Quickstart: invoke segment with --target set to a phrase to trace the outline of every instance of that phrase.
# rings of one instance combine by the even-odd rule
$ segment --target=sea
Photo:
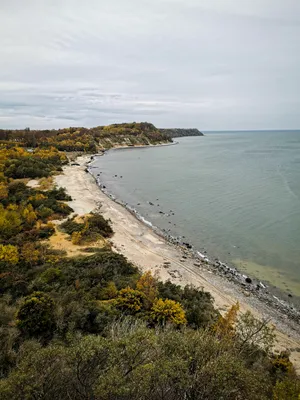
[[[176,144],[168,146],[139,148],[131,148],[110,150],[103,156],[95,158],[91,171],[108,192],[134,209],[147,223],[184,242],[189,243],[197,250],[208,255],[211,260],[218,259],[235,267],[246,274],[257,278],[278,288],[285,293],[300,297],[300,131],[283,131],[242,131],[208,132],[202,137],[187,137],[175,139]]]

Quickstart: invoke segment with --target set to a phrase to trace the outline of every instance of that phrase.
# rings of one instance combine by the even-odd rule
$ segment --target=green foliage
[[[66,193],[66,189],[61,187],[59,188],[55,188],[47,192],[48,197],[53,198],[56,200],[63,201],[70,201],[72,200],[71,196],[70,196]]]
[[[4,377],[8,374],[9,370],[15,366],[17,356],[16,351],[16,344],[18,337],[18,333],[17,329],[12,326],[16,309],[10,304],[11,300],[9,296],[3,296],[0,301],[0,361],[0,379]]]
[[[211,295],[192,286],[180,287],[169,282],[161,283],[148,272],[141,276],[137,268],[121,255],[111,251],[109,245],[103,249],[90,248],[91,255],[71,258],[49,248],[41,241],[54,234],[54,227],[49,220],[66,217],[73,210],[63,202],[72,200],[64,189],[39,190],[25,186],[28,178],[51,176],[67,162],[67,157],[56,149],[90,152],[116,144],[129,145],[157,143],[168,139],[151,124],[145,123],[129,123],[91,128],[69,128],[60,130],[34,131],[27,129],[19,131],[0,131],[0,279],[0,387],[1,399],[49,399],[140,400],[223,399],[230,400],[299,399],[299,381],[287,353],[272,356],[273,330],[266,322],[257,320],[249,313],[238,315],[238,304],[234,305],[223,318],[214,308]],[[110,222],[97,213],[83,217],[82,224],[70,218],[60,227],[80,244],[111,236],[113,232]],[[21,147],[32,146],[33,150]]]
[[[67,347],[60,343],[54,343],[44,348],[30,342],[22,351],[23,355],[16,369],[11,372],[7,378],[2,380],[0,388],[3,399],[34,398],[52,399],[57,398],[64,400],[73,399],[117,400],[166,399],[178,400],[185,399],[202,399],[211,400],[222,399],[265,400],[271,397],[271,387],[267,378],[256,366],[248,367],[238,355],[233,344],[217,340],[206,331],[175,331],[171,330],[159,331],[150,330],[142,324],[127,319],[122,323],[113,323],[105,337],[89,335],[72,339]]]
[[[300,380],[294,375],[290,375],[286,377],[281,381],[279,380],[277,381],[273,391],[273,400],[299,400],[300,398]]]
[[[73,216],[73,218],[69,218],[60,225],[60,228],[66,233],[70,235],[72,235],[72,233],[80,231],[83,228],[84,224],[75,221]]]
[[[277,355],[273,355],[271,359],[272,369],[273,373],[277,376],[281,377],[284,375],[292,373],[294,369],[293,366],[292,362],[290,361],[288,352],[284,351]]]
[[[46,177],[50,175],[51,170],[45,162],[31,158],[25,159],[15,159],[7,161],[5,165],[5,170],[4,172],[6,177],[11,178],[17,179],[22,178],[37,178]]]
[[[93,213],[84,218],[84,222],[80,223],[75,221],[74,217],[65,221],[61,225],[61,229],[65,232],[72,236],[72,242],[75,244],[82,244],[92,242],[97,240],[102,237],[107,238],[112,236],[113,232],[109,221],[105,219],[102,215]]]
[[[51,267],[50,267],[42,273],[40,277],[42,281],[43,282],[49,284],[54,283],[52,282],[59,281],[62,277],[62,272],[59,268]]]
[[[92,128],[73,127],[56,130],[0,130],[0,143],[8,147],[11,141],[18,144],[19,146],[44,148],[51,149],[55,148],[61,151],[72,151],[96,153],[98,145],[108,148],[112,146],[112,143],[128,145],[143,144],[145,145],[171,141],[169,135],[157,129],[153,124],[145,122],[138,123],[134,122],[130,123],[114,124],[106,126],[100,126]]]
[[[18,311],[16,316],[17,320],[16,324],[19,329],[21,333],[28,337],[39,337],[47,339],[51,338],[52,335],[55,329],[55,306],[53,301],[47,294],[40,292],[36,292],[25,298],[23,303],[20,307]]]
[[[71,235],[75,232],[79,232],[83,229],[84,225],[83,223],[79,223],[75,221],[73,220],[75,219],[67,219],[67,220],[63,222],[60,226],[61,229],[68,234]]]
[[[174,284],[169,281],[163,282],[158,282],[158,288],[159,296],[163,299],[170,299],[182,304],[186,312],[186,317],[188,325],[196,329],[200,327],[206,327],[213,324],[219,316],[219,314],[213,306],[213,299],[210,293],[199,290],[189,284],[183,289],[179,286]]]
[[[108,220],[107,220],[100,214],[93,213],[90,217],[88,217],[89,232],[99,233],[102,236],[106,238],[112,236],[113,232],[113,231],[110,224]]]
[[[268,321],[256,319],[248,310],[246,313],[240,315],[237,321],[236,327],[238,338],[240,342],[240,346],[242,351],[252,352],[257,351],[264,351],[268,354],[270,354],[272,349],[274,346],[275,336],[273,327],[268,326]]]

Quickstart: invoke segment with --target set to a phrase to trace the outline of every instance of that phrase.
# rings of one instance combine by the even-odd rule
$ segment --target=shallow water
[[[94,175],[100,174],[101,182],[106,185],[108,191],[132,206],[153,224],[175,236],[180,236],[201,251],[207,250],[209,255],[231,263],[257,277],[266,280],[285,291],[300,296],[300,131],[272,132],[259,132],[212,132],[203,137],[178,139],[179,145],[161,147],[110,151],[103,157],[97,157],[92,170]]]

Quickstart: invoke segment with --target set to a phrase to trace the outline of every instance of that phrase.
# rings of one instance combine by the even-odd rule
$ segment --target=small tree
[[[253,348],[252,352],[255,352],[257,348],[264,351],[267,353],[269,353],[274,345],[275,334],[274,333],[274,327],[268,327],[268,320],[260,320],[255,318],[251,313],[252,312],[247,311],[238,318],[236,326],[241,352],[245,347],[249,348]]]
[[[236,332],[235,327],[235,326],[237,319],[237,315],[240,307],[238,301],[236,304],[232,305],[232,306],[225,315],[224,317],[220,316],[219,320],[217,322],[214,326],[213,329],[218,337],[234,337]]]
[[[143,293],[137,290],[135,290],[129,287],[126,288],[121,290],[120,290],[117,298],[116,299],[116,304],[119,309],[127,313],[134,314],[140,311],[141,311],[143,304],[144,297]]]
[[[158,292],[157,287],[157,281],[152,275],[150,271],[148,271],[142,275],[138,281],[136,285],[136,288],[145,295],[145,308],[149,310],[152,306],[154,302],[157,297]]]
[[[46,339],[51,337],[54,331],[56,326],[55,321],[55,305],[53,300],[46,294],[42,292],[35,292],[26,297],[17,314],[17,326],[22,333],[28,337],[41,337]]]
[[[180,303],[173,300],[165,299],[167,300],[159,299],[153,304],[150,315],[153,322],[164,326],[168,323],[174,324],[178,326],[186,324],[186,320],[185,313]]]
[[[10,245],[0,245],[0,262],[2,262],[9,265],[15,265],[18,263],[19,259],[18,249],[16,246]]]

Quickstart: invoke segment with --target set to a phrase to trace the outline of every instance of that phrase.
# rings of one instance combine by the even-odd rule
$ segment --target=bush
[[[187,321],[186,320],[185,313],[180,303],[168,299],[164,300],[159,298],[153,305],[150,314],[151,321],[160,325],[164,326],[168,323],[171,323],[177,326],[185,325]]]
[[[70,196],[66,193],[66,189],[61,187],[59,188],[55,188],[50,191],[47,192],[48,197],[54,198],[55,200],[64,201],[70,201],[72,200],[71,196]]]
[[[130,314],[135,314],[138,312],[142,310],[144,297],[143,293],[137,290],[135,290],[129,287],[126,288],[121,290],[120,291],[116,299],[116,307],[125,313]]]
[[[22,333],[23,334],[28,337],[44,338],[47,339],[51,338],[55,329],[55,314],[54,316],[55,306],[53,301],[47,294],[40,292],[33,292],[30,296],[26,297],[23,303],[17,313],[17,326]]]
[[[50,175],[51,170],[45,162],[32,158],[23,158],[7,161],[5,165],[5,169],[4,173],[7,177],[16,179],[25,178],[37,178],[46,177]]]
[[[186,311],[186,317],[188,325],[193,328],[196,329],[200,327],[206,327],[214,323],[220,315],[213,305],[213,299],[210,293],[198,289],[189,284],[183,289],[177,285],[168,281],[166,282],[158,282],[158,288],[159,296],[163,299],[170,299],[175,301],[181,303]]]
[[[42,273],[40,277],[43,283],[50,284],[61,279],[62,275],[62,271],[58,268],[50,267],[52,268],[49,268]]]
[[[105,219],[102,215],[98,214],[91,214],[93,215],[88,218],[89,230],[92,232],[98,233],[102,235],[102,236],[106,238],[111,236],[113,233],[113,231],[110,224],[108,220]]]
[[[75,244],[81,244],[98,240],[101,237],[109,237],[114,233],[108,221],[104,219],[102,215],[96,214],[91,215],[86,217],[83,223],[79,223],[74,220],[74,218],[68,220],[61,224],[61,228],[67,233],[72,236],[72,242]]]
[[[67,220],[60,225],[61,229],[68,234],[71,235],[75,232],[77,232],[81,231],[84,225],[83,223],[79,223],[74,221],[74,219],[72,219],[68,218]]]

